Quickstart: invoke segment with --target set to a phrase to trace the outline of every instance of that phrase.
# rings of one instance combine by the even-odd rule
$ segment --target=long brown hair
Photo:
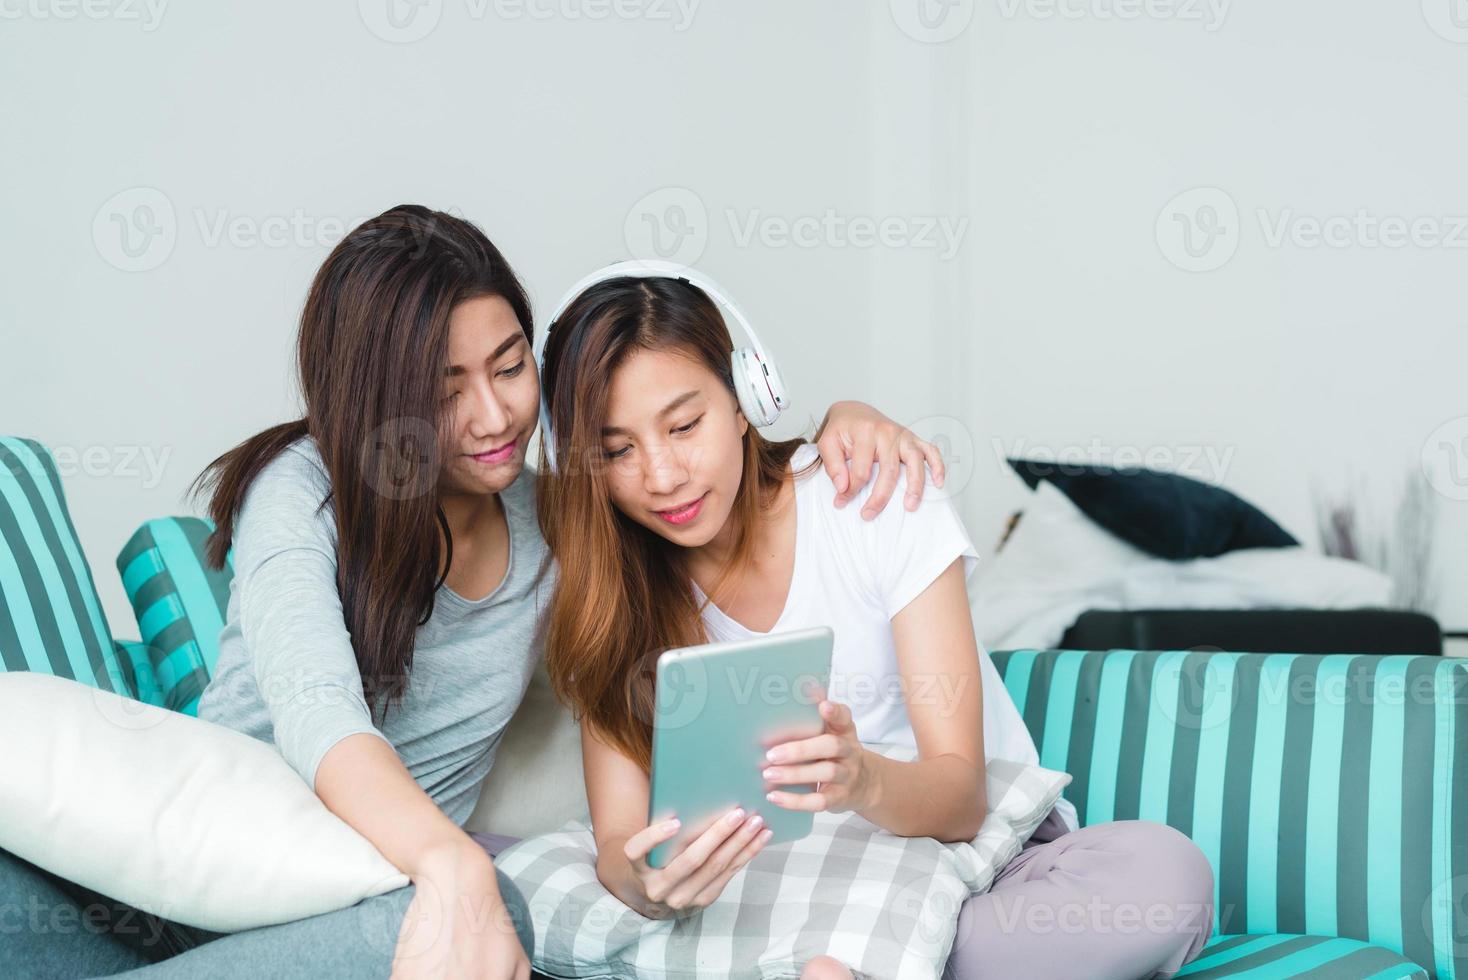
[[[315,440],[331,487],[320,507],[331,506],[337,531],[337,586],[368,702],[375,717],[405,693],[414,655],[416,630],[431,617],[435,595],[452,561],[452,541],[437,495],[441,450],[447,441],[447,414],[441,410],[451,311],[460,302],[482,296],[501,296],[511,307],[531,340],[531,308],[525,290],[502,254],[473,223],[416,205],[399,205],[357,226],[334,248],[312,281],[300,322],[297,356],[304,417],[263,430],[213,461],[194,482],[193,493],[212,491],[208,512],[217,526],[208,543],[208,560],[222,568],[248,486],[268,463],[303,435]]]
[[[610,378],[628,354],[636,350],[679,349],[706,367],[734,394],[730,368],[731,337],[717,308],[703,291],[678,278],[628,278],[612,279],[590,287],[571,304],[548,335],[541,379],[555,441],[557,470],[551,474],[543,455],[538,497],[539,518],[545,538],[559,566],[559,581],[550,605],[546,633],[546,666],[555,694],[606,741],[645,769],[650,769],[655,657],[666,649],[706,642],[700,611],[680,549],[617,511],[606,483],[600,435],[608,407]],[[737,522],[734,557],[710,592],[711,601],[736,584],[751,559],[757,524],[786,476],[791,457],[805,439],[770,442],[750,426],[743,439],[743,474],[730,518]]]

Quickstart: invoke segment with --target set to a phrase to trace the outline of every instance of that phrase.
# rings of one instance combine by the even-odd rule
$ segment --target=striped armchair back
[[[0,671],[24,671],[50,674],[129,696],[137,696],[129,659],[114,646],[91,571],[71,519],[55,459],[45,445],[30,439],[0,436]]]
[[[1468,661],[1436,657],[1224,653],[1211,650],[1158,652],[1114,651],[997,652],[992,657],[1039,748],[1042,765],[1072,774],[1065,796],[1075,804],[1083,826],[1122,818],[1162,821],[1188,834],[1205,851],[1215,871],[1218,933],[1306,933],[1364,940],[1396,950],[1446,980],[1468,974]]]

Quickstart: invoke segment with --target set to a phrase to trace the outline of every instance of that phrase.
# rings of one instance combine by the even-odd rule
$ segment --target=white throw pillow
[[[225,727],[63,679],[35,673],[0,673],[0,741],[7,757],[0,792],[0,848],[67,879],[163,918],[214,931],[230,932],[295,920],[342,908],[409,883],[364,837],[328,810],[272,746]]]

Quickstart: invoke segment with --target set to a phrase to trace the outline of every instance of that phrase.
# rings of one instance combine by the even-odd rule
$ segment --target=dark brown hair
[[[334,248],[312,281],[300,322],[297,357],[304,417],[266,429],[214,460],[194,482],[193,493],[212,491],[208,512],[217,526],[208,543],[208,560],[222,568],[233,537],[236,518],[250,484],[268,463],[304,435],[313,438],[329,478],[330,492],[320,507],[331,505],[337,531],[337,586],[368,702],[375,716],[404,694],[413,660],[416,630],[432,615],[434,596],[452,561],[452,540],[437,496],[441,448],[447,440],[447,418],[441,407],[451,311],[464,300],[495,295],[509,303],[529,339],[532,331],[531,309],[525,290],[500,252],[476,226],[462,218],[416,205],[399,205],[357,226]]]
[[[735,391],[730,372],[731,337],[717,308],[704,292],[683,280],[668,278],[618,278],[594,285],[574,300],[548,335],[541,381],[555,440],[557,472],[552,475],[543,457],[538,502],[541,528],[559,567],[558,584],[550,605],[546,633],[546,665],[555,694],[606,741],[648,771],[651,760],[651,726],[655,659],[663,650],[705,642],[705,633],[680,548],[618,512],[605,480],[600,433],[608,410],[610,378],[629,353],[638,350],[680,350],[717,375],[732,395]],[[743,439],[743,475],[730,519],[738,522],[734,558],[709,594],[713,600],[738,580],[750,560],[757,524],[787,475],[790,459],[804,439],[771,442],[750,426]]]

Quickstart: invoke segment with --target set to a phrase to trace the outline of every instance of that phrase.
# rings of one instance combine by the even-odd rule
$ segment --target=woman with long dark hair
[[[536,628],[556,575],[538,528],[534,477],[523,465],[539,402],[530,305],[520,281],[496,247],[470,222],[422,207],[401,205],[357,227],[331,252],[310,286],[299,333],[298,361],[304,417],[260,432],[215,461],[198,481],[217,527],[209,548],[216,567],[232,546],[235,572],[216,672],[200,701],[199,716],[271,742],[333,812],[367,839],[413,883],[338,912],[223,937],[159,919],[155,940],[107,932],[6,936],[4,961],[23,975],[100,976],[127,970],[152,978],[423,976],[526,977],[531,938],[522,898],[494,867],[491,853],[462,829],[541,653]],[[900,457],[911,466],[941,465],[934,448],[862,405],[841,402],[821,431],[837,479],[847,479],[843,446],[854,460],[850,499],[879,455],[881,492],[891,494]],[[109,902],[0,851],[0,905],[40,898],[57,906]]]

